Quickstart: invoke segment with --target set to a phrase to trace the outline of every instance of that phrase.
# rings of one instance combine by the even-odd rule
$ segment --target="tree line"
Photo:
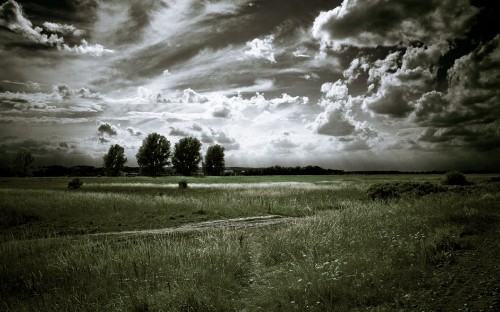
[[[209,147],[206,153],[204,162],[201,152],[201,143],[197,138],[191,137],[186,137],[180,140],[175,146],[173,153],[171,153],[171,144],[166,137],[157,133],[150,133],[143,141],[136,155],[137,162],[139,166],[141,175],[158,176],[165,173],[165,167],[171,165],[178,175],[189,176],[199,173],[199,162],[202,162],[202,169],[205,175],[218,176],[223,175],[225,167],[224,148],[217,144]],[[109,151],[103,156],[105,174],[109,176],[116,176],[120,174],[127,160],[124,152],[124,148],[117,144],[110,146]]]

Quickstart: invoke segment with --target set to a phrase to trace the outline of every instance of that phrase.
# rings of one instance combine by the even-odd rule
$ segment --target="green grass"
[[[70,311],[337,311],[375,309],[408,310],[406,295],[423,286],[436,266],[453,264],[456,251],[474,247],[483,231],[497,220],[500,198],[499,183],[479,183],[471,188],[469,193],[450,191],[417,198],[409,196],[399,200],[373,201],[364,193],[372,183],[400,180],[401,176],[266,177],[266,181],[236,177],[213,179],[223,183],[285,182],[289,181],[314,183],[316,187],[293,188],[281,186],[261,188],[191,188],[185,191],[174,188],[113,185],[128,179],[89,178],[80,190],[68,191],[63,188],[68,179],[38,179],[13,179],[0,185],[2,241],[0,245],[0,311]],[[269,213],[300,217],[289,223],[254,229],[216,229],[195,233],[119,237],[72,235],[93,232],[104,232],[119,229],[144,229],[178,225],[182,223],[239,216],[264,215]],[[439,181],[440,176],[407,176],[408,181]],[[482,176],[467,177],[470,181],[480,182]],[[159,183],[175,183],[176,179],[170,177]],[[143,183],[152,183],[148,179],[139,178]]]

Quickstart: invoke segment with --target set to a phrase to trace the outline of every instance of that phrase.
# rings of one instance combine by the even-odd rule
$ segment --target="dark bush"
[[[83,185],[83,181],[82,183],[78,178],[76,178],[74,179],[68,183],[68,189],[76,189],[80,188],[81,185]]]
[[[428,182],[418,183],[420,182],[394,182],[392,183],[380,183],[371,185],[367,191],[367,195],[373,200],[380,199],[384,200],[393,199],[398,199],[404,196],[413,196],[418,197],[434,193],[442,192],[443,188]]]
[[[452,171],[446,173],[442,180],[442,184],[445,185],[468,185],[470,184],[462,173],[456,171]]]
[[[489,181],[490,182],[495,182],[493,183],[500,182],[500,176],[495,176],[497,177],[491,177]]]
[[[186,189],[188,184],[187,181],[180,181],[179,183],[178,181],[179,189]]]

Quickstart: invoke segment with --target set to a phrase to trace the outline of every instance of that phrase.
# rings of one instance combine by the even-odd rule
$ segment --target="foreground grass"
[[[252,205],[243,204],[254,197],[274,201],[273,208],[286,209],[286,213],[306,216],[294,222],[261,229],[233,230],[214,230],[197,233],[125,238],[59,236],[37,239],[9,240],[0,244],[0,309],[7,311],[39,310],[122,311],[338,311],[384,308],[398,310],[408,310],[407,294],[424,285],[428,274],[437,266],[453,264],[456,250],[474,247],[499,211],[500,195],[498,184],[478,185],[466,196],[459,192],[446,192],[418,198],[406,198],[396,201],[369,201],[358,186],[348,183],[323,189],[292,190],[284,188],[221,190],[190,190],[189,196],[175,193],[154,197],[150,194],[130,194],[116,190],[102,193],[86,192],[72,193],[68,200],[51,211],[51,204],[41,205],[46,217],[56,215],[67,205],[83,199],[84,204],[67,208],[75,214],[71,220],[77,220],[87,214],[102,213],[113,201],[106,201],[108,195],[114,200],[126,195],[123,203],[139,201],[144,197],[176,200],[180,203],[199,201],[214,209],[227,203],[240,214],[254,205],[266,212],[266,205],[259,206],[256,199]],[[105,203],[101,208],[84,201],[96,196],[104,196],[95,201]],[[51,197],[53,193],[40,193],[39,202]],[[130,215],[138,207],[136,202],[125,214]]]

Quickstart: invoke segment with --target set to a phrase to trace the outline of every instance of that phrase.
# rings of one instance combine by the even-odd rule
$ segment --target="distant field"
[[[456,249],[472,248],[483,231],[488,229],[498,214],[500,200],[499,183],[489,183],[489,175],[467,175],[474,185],[419,197],[407,196],[397,200],[370,200],[365,191],[374,183],[404,181],[440,183],[441,175],[344,175],[326,176],[207,177],[203,178],[160,177],[80,178],[84,185],[78,190],[66,190],[70,178],[0,178],[0,310],[11,311],[33,310],[132,311],[329,311],[372,308],[405,309],[410,302],[403,297],[409,292],[418,290],[435,266],[451,264]],[[168,228],[212,220],[268,215],[292,217],[291,221],[258,228],[215,228],[207,231],[136,236],[90,236],[96,233]],[[176,184],[182,180],[188,181],[188,189],[179,189]]]

